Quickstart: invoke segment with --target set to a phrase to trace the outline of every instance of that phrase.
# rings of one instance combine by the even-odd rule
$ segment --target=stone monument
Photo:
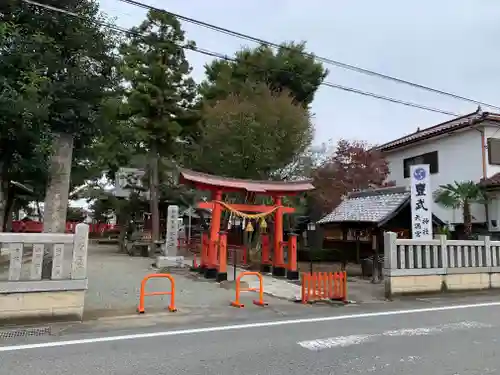
[[[178,255],[179,224],[179,207],[176,205],[169,205],[167,213],[166,232],[166,239],[162,254],[163,255],[157,257],[156,264],[157,268],[168,267],[184,267],[184,257]]]

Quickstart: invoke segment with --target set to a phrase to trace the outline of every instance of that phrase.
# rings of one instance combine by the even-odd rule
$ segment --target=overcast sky
[[[306,41],[309,51],[321,56],[351,64],[500,106],[500,51],[497,46],[500,33],[500,0],[424,0],[414,1],[388,0],[311,0],[303,2],[297,0],[247,1],[212,0],[139,0],[157,7],[274,42],[295,41]],[[374,143],[381,143],[415,131],[417,127],[428,127],[451,117],[406,107],[322,86],[317,93],[313,104],[316,132],[315,143],[342,138],[364,140]],[[327,81],[450,111],[463,114],[474,111],[476,105],[425,92],[414,88],[340,69],[333,66],[327,66],[330,71]],[[252,43],[190,24],[182,23],[188,38],[194,40],[199,47],[228,55]],[[116,0],[100,0],[104,11],[115,18],[118,25],[128,27],[138,24],[144,17],[146,11]],[[194,69],[193,76],[197,81],[203,80],[204,70],[203,65],[211,60],[207,57],[190,51],[188,58]]]

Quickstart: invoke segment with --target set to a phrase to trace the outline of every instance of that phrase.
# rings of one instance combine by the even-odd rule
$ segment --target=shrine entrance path
[[[140,284],[143,277],[149,274],[159,272],[153,266],[154,260],[150,258],[134,257],[118,253],[116,245],[103,245],[89,244],[88,271],[89,287],[86,294],[85,303],[85,319],[91,319],[135,314],[139,300]],[[179,310],[178,314],[201,314],[234,313],[236,309],[229,306],[235,295],[234,289],[225,289],[220,287],[218,283],[193,277],[187,269],[172,271],[176,284],[176,306]],[[145,298],[146,313],[165,312],[169,302],[169,296],[154,296]],[[168,291],[170,287],[169,281],[165,279],[153,279],[148,282],[147,291]],[[294,309],[298,309],[302,307],[287,301],[267,296],[271,306],[278,308],[283,307]],[[261,309],[250,302],[256,297],[255,293],[246,293],[241,297],[246,306],[245,310],[256,309]]]

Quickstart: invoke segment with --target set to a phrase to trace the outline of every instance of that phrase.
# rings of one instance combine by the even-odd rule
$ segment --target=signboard
[[[432,193],[430,183],[430,172],[429,165],[415,165],[410,167],[411,189],[411,203],[412,225],[412,239],[421,240],[430,240],[433,238],[432,227]]]
[[[166,241],[165,245],[166,249],[166,255],[174,256],[177,255],[178,242],[179,228],[179,207],[175,205],[169,205],[167,213],[166,234]]]
[[[138,191],[144,190],[142,179],[143,179],[146,171],[136,168],[119,168],[118,172],[116,173],[116,177],[114,195],[118,197],[128,198],[133,190]]]

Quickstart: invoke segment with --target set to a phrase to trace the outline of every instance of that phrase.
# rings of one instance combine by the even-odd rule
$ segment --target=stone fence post
[[[384,276],[390,276],[390,270],[397,267],[397,247],[396,242],[397,238],[397,234],[393,232],[384,232]]]
[[[76,225],[74,237],[73,252],[71,272],[71,279],[78,280],[87,279],[87,266],[88,248],[89,226],[86,224],[81,223]]]

